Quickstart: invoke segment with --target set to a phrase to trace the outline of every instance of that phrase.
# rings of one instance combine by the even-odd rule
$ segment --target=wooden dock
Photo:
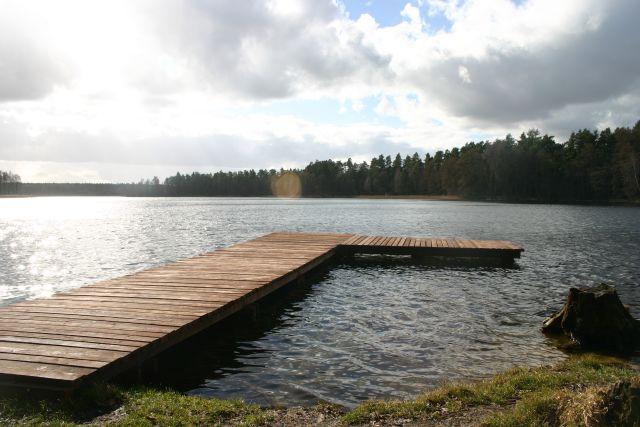
[[[357,253],[407,255],[415,255],[455,257],[513,259],[519,258],[524,249],[508,241],[455,239],[375,236],[354,235],[341,244],[342,250]]]
[[[401,237],[368,236],[327,233],[274,233],[209,253],[57,294],[50,298],[25,301],[0,308],[0,385],[66,390],[75,388],[84,382],[108,378],[139,365],[153,356],[208,327],[281,287],[292,282],[341,253],[365,253],[418,254],[433,256],[517,258],[524,249],[509,242]]]

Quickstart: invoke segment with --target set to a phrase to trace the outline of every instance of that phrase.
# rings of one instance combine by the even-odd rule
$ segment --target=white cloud
[[[458,75],[463,82],[469,84],[471,84],[471,77],[468,68],[462,65],[461,65],[459,66],[458,67]]]
[[[144,14],[149,17],[146,23],[151,32],[159,38],[170,57],[191,66],[190,71],[200,89],[208,87],[215,91],[250,99],[267,99],[287,97],[313,90],[334,90],[354,82],[375,82],[379,75],[385,75],[388,58],[379,54],[375,48],[364,41],[361,30],[343,17],[339,6],[330,1],[298,0],[261,1],[246,0],[240,8],[236,1],[198,2],[172,2],[163,8],[158,8],[156,2],[150,2]]]
[[[396,106],[395,105],[395,101],[393,97],[386,95],[382,96],[375,109],[376,113],[381,116],[393,116],[397,114]]]
[[[353,111],[358,112],[362,111],[364,108],[364,103],[361,101],[363,100],[354,100],[351,104]]]

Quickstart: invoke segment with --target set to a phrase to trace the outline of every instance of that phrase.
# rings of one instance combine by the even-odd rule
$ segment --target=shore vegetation
[[[307,408],[266,408],[236,400],[224,400],[187,395],[172,390],[99,384],[81,390],[69,396],[51,395],[17,392],[4,394],[0,399],[0,425],[103,425],[126,426],[230,425],[247,426],[270,425],[318,425],[335,426],[358,425],[400,425],[404,424],[514,426],[606,425],[610,423],[623,423],[633,408],[612,408],[611,390],[624,386],[639,389],[640,375],[630,362],[610,357],[589,355],[572,356],[558,365],[527,368],[515,368],[482,381],[444,385],[410,400],[375,400],[366,402],[352,410],[329,404],[322,404]]]

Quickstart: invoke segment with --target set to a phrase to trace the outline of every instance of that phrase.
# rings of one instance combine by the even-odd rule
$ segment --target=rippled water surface
[[[355,233],[513,240],[527,249],[515,268],[416,265],[402,260],[359,259],[352,263],[338,265],[302,286],[280,292],[253,311],[230,319],[170,353],[168,358],[180,361],[166,364],[164,379],[194,393],[222,397],[237,396],[263,404],[309,404],[321,399],[348,405],[374,397],[409,397],[449,379],[482,377],[516,364],[541,364],[564,357],[538,331],[542,319],[561,304],[570,286],[590,285],[603,281],[615,283],[625,303],[631,304],[634,315],[640,317],[640,208],[489,204],[485,203],[381,200],[174,199],[98,198],[0,199],[0,304],[38,297],[208,251],[277,230],[351,232]]]

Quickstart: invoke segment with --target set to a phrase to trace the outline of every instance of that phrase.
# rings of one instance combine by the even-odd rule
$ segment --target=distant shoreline
[[[627,200],[623,199],[619,200],[558,200],[554,201],[519,199],[485,199],[465,198],[461,196],[453,195],[360,195],[347,198],[366,199],[370,199],[409,200],[442,201],[460,201],[486,203],[521,204],[567,205],[584,206],[625,206],[636,207],[640,206],[640,200]]]
[[[364,199],[381,199],[414,200],[421,200],[444,201],[463,201],[467,200],[460,196],[454,195],[359,195],[357,196],[347,198]]]
[[[521,204],[567,205],[580,206],[615,206],[640,207],[640,200],[559,200],[553,201],[516,199],[512,200],[490,199],[482,199],[466,198],[456,195],[358,195],[356,196],[303,196],[298,198],[305,199],[336,199],[391,200],[437,201],[471,202],[488,203]],[[271,195],[241,196],[218,196],[184,195],[177,196],[173,195],[158,195],[150,194],[146,195],[118,194],[88,194],[0,194],[0,199],[23,198],[54,197],[100,197],[153,198],[254,198],[277,199],[281,197]]]

